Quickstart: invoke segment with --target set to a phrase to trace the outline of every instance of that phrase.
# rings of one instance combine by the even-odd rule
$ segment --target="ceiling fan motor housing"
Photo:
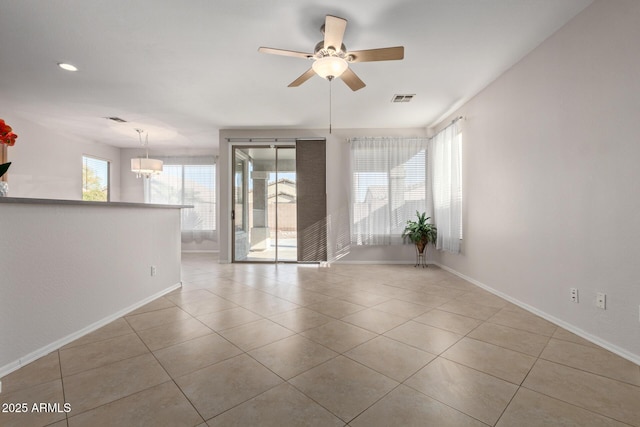
[[[340,50],[336,50],[332,47],[325,48],[323,39],[317,43],[314,49],[314,54],[312,59],[318,59],[330,56],[336,56],[350,62],[353,58],[353,56],[347,54],[347,49],[345,45],[341,44]]]

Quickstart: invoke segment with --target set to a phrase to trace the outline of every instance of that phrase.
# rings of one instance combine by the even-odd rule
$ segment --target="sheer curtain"
[[[427,212],[427,179],[426,170],[428,138],[352,138],[350,142],[351,172],[351,243],[358,245],[386,245],[404,243],[401,236],[407,220],[415,217],[416,211]]]
[[[434,220],[437,227],[437,237],[436,248],[455,253],[460,252],[460,240],[462,236],[462,188],[461,165],[461,131],[459,123],[456,121],[433,137],[430,141],[429,152],[432,181],[432,194],[434,214]]]

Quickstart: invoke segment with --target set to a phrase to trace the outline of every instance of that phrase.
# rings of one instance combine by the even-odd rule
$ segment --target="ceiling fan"
[[[337,77],[341,78],[354,92],[362,88],[366,85],[349,67],[349,63],[395,60],[400,60],[404,58],[404,47],[400,46],[356,51],[348,51],[343,42],[343,38],[348,20],[327,14],[324,25],[320,29],[324,36],[323,40],[317,43],[313,53],[308,53],[265,47],[260,47],[258,52],[309,59],[314,60],[312,67],[287,86],[296,88],[316,74],[331,81]]]

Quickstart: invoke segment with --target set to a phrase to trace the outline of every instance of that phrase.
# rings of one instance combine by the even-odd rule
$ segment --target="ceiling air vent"
[[[395,95],[394,95],[391,102],[396,103],[403,103],[410,102],[416,94],[397,94]]]
[[[126,123],[127,121],[121,118],[117,117],[106,117],[107,119],[120,123]]]

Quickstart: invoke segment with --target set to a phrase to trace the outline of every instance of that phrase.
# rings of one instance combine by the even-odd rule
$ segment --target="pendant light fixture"
[[[131,171],[136,174],[136,178],[150,178],[152,175],[159,174],[163,171],[163,161],[155,159],[149,158],[148,149],[148,132],[145,136],[145,142],[143,143],[141,135],[145,130],[140,129],[135,129],[139,136],[140,143],[145,149],[146,157],[135,158],[131,159]]]

